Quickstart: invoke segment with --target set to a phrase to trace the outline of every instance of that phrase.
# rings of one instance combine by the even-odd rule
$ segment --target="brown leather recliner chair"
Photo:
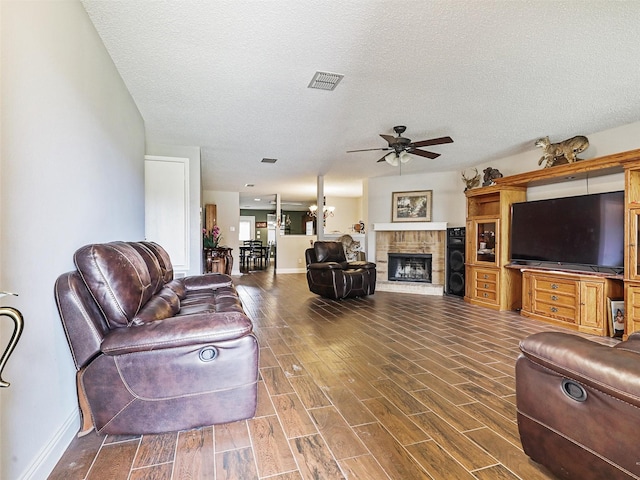
[[[516,393],[518,426],[523,447],[526,454],[562,479],[603,479],[640,478],[640,451],[637,440],[640,429],[640,333],[630,335],[627,340],[612,347],[599,344],[576,335],[557,332],[545,332],[532,335],[523,340],[520,346],[522,353],[516,363]]]
[[[258,376],[258,344],[252,332],[252,323],[245,314],[229,275],[213,274],[174,279],[169,257],[158,244],[113,242],[83,246],[73,255],[77,270],[60,275],[55,286],[55,294],[62,322],[77,370],[78,399],[82,415],[81,436],[94,428],[101,434],[143,434],[183,430],[249,418],[255,414]]]
[[[337,299],[370,295],[375,292],[376,276],[376,263],[365,261],[347,261],[342,242],[316,241],[313,246],[305,251],[305,257],[307,269],[307,279],[310,291],[317,294],[328,298]]]

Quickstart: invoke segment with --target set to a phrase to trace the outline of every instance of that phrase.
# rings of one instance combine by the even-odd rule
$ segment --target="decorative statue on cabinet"
[[[581,160],[576,155],[586,150],[589,146],[588,138],[584,136],[576,136],[557,143],[550,143],[548,136],[539,139],[535,142],[535,146],[543,149],[543,155],[538,162],[538,166],[545,162],[544,169],[556,165],[575,162]]]
[[[480,184],[480,175],[478,172],[477,168],[474,168],[475,174],[476,175],[471,178],[467,178],[465,175],[465,171],[464,170],[461,172],[463,181],[464,182],[466,186],[464,191],[466,192],[468,190],[474,188]]]
[[[496,184],[495,183],[494,179],[503,177],[503,174],[497,169],[490,167],[488,167],[483,170],[483,187],[492,185]]]

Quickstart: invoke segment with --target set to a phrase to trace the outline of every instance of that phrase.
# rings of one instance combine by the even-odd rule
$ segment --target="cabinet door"
[[[475,244],[473,251],[475,254],[475,263],[480,263],[489,264],[493,266],[499,266],[499,219],[475,220],[474,237]]]
[[[627,277],[632,280],[640,280],[640,255],[638,254],[638,250],[640,243],[640,223],[639,219],[640,215],[640,208],[634,208],[628,211],[627,250],[627,265],[625,265]]]
[[[531,272],[524,272],[522,276],[522,305],[521,309],[526,312],[532,313],[532,289]]]
[[[640,284],[628,284],[624,287],[626,288],[625,303],[625,335],[627,336],[637,331],[640,331]]]
[[[607,328],[604,292],[604,281],[582,281],[580,284],[580,326],[579,330],[583,332],[602,336],[607,334]]]

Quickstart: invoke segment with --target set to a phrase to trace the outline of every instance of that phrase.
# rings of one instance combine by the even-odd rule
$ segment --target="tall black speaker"
[[[447,252],[446,275],[446,294],[463,297],[465,293],[465,227],[447,228]]]

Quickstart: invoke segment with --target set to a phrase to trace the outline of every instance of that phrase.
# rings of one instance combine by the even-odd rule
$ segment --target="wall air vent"
[[[261,161],[261,163],[266,163],[273,164],[277,162],[277,159],[273,158],[263,158]]]
[[[324,72],[316,72],[309,85],[308,84],[308,88],[327,90],[331,91],[335,89],[335,88],[345,75],[340,74]]]

